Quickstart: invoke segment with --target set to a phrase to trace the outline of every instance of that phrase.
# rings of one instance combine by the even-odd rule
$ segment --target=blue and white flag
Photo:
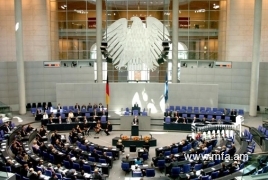
[[[165,103],[167,103],[168,99],[168,73],[166,73],[165,87],[164,95],[165,99]]]

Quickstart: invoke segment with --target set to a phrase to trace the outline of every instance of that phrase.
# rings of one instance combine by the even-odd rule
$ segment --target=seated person
[[[122,140],[120,138],[117,143],[117,146],[116,146],[119,150],[120,151],[124,154],[124,145],[122,144]]]
[[[52,116],[49,118],[48,124],[54,124],[54,122]]]
[[[94,110],[98,108],[98,105],[95,103],[94,102],[93,108]]]
[[[57,110],[58,110],[63,109],[62,108],[60,104],[60,102],[57,106]],[[58,112],[59,112],[60,111],[58,111]]]
[[[86,111],[86,107],[87,108],[85,104],[84,103],[81,107],[81,109],[85,109]]]
[[[234,144],[232,144],[231,148],[227,151],[227,155],[228,154],[232,157],[233,157],[236,151],[236,148]]]
[[[135,172],[138,173],[140,173],[138,172],[142,173],[143,176],[146,176],[146,171],[145,170],[141,170],[139,167],[139,166],[136,165],[134,171],[133,169],[134,174]]]
[[[174,117],[174,122],[177,123],[179,122],[179,117],[177,116]]]
[[[98,134],[100,134],[98,133],[102,130],[101,126],[100,121],[98,121],[94,129],[97,135]]]
[[[179,113],[176,111],[174,111],[173,116],[174,117],[179,117]]]
[[[67,123],[71,123],[72,121],[70,117],[67,117],[66,122]]]
[[[30,125],[32,124],[29,124],[26,129],[26,132],[28,133],[31,132],[34,128]]]
[[[196,174],[196,170],[194,169],[193,171],[188,174],[186,174],[188,179],[195,179],[200,177]]]
[[[45,112],[44,111],[43,119],[48,119],[48,114]]]
[[[102,108],[103,107],[102,103],[99,103],[98,108]]]
[[[168,111],[164,113],[164,116],[167,117],[171,117],[172,113],[171,111]]]
[[[74,109],[80,110],[80,106],[77,102],[76,105],[75,104]]]
[[[112,131],[112,126],[109,120],[107,123],[106,129],[104,131],[108,137],[110,135],[109,131]]]
[[[159,156],[152,160],[154,161],[150,164],[153,165],[154,165],[156,168],[158,160],[165,160],[165,158],[162,153],[159,153]]]
[[[103,178],[99,172],[99,170],[97,167],[94,171],[94,173],[92,175],[92,179],[95,180],[103,180]]]
[[[87,110],[94,108],[93,107],[90,102],[87,107]]]
[[[231,174],[232,173],[233,173],[237,171],[238,169],[239,171],[239,166],[237,162],[238,161],[234,161],[232,164],[232,165],[229,170]]]
[[[142,165],[142,162],[138,156],[136,160],[135,158],[135,165]]]
[[[74,118],[74,115],[72,111],[71,110],[68,114],[68,118]]]

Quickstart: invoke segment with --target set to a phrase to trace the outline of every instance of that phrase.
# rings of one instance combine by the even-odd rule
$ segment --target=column
[[[253,56],[252,60],[251,77],[250,96],[250,100],[249,115],[252,116],[256,116],[257,114],[257,106],[258,96],[259,76],[259,71],[260,51],[260,45],[261,31],[262,11],[262,0],[255,0],[254,11],[254,17],[253,36]]]
[[[178,79],[178,16],[179,0],[173,0],[172,18],[172,83],[177,83]]]
[[[14,0],[15,12],[15,31],[16,49],[17,69],[18,84],[19,102],[19,114],[25,114],[26,112],[25,92],[25,77],[24,68],[23,49],[23,32],[22,27],[23,29],[22,22],[22,0]]]
[[[100,48],[102,39],[102,0],[98,0],[97,2],[96,0],[96,29],[97,33],[96,37],[97,51],[97,81],[98,83],[102,83],[102,56]]]

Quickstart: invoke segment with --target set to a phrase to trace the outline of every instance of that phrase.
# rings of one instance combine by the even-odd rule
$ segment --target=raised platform
[[[188,124],[176,123],[172,123],[168,124],[164,123],[163,126],[164,124],[164,130],[174,130],[187,131],[191,131],[191,124],[187,123]]]
[[[131,140],[123,140],[122,143],[125,147],[130,147],[130,145],[136,145],[136,147],[143,147],[143,146],[145,142],[144,140],[135,141],[130,139]],[[157,146],[157,140],[154,138],[153,138],[148,142],[150,143],[150,147]],[[112,139],[112,145],[115,146],[116,146],[118,141],[120,138],[121,137],[116,137]]]

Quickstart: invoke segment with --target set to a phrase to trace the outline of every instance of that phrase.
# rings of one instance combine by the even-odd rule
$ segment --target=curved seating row
[[[209,178],[216,179],[218,175],[217,176],[217,171],[221,169],[222,167],[220,163],[215,161],[214,164],[210,165],[210,167],[203,169],[204,172],[208,175],[210,175],[206,178]],[[178,165],[182,168],[178,168],[176,171],[178,173],[177,177],[178,176],[183,179],[183,178],[187,178],[185,174],[180,174],[181,171],[185,173],[187,173],[188,172],[186,164],[191,164],[194,162],[192,161],[190,162],[189,160],[180,161]],[[235,153],[238,154],[243,154],[248,151],[247,150],[248,146],[248,142],[244,139],[243,138],[240,144],[241,145],[239,150]],[[175,154],[179,152],[177,151],[176,151],[168,146],[166,147],[156,148],[156,156],[158,156],[159,152],[157,152],[159,149],[163,151],[168,150],[170,154]],[[235,161],[231,160],[229,161],[225,161],[225,165],[228,166],[229,166]],[[183,147],[183,151],[185,151],[190,150],[188,149],[192,147]],[[163,165],[162,163],[162,168],[164,168],[168,165],[164,163]],[[175,171],[173,172],[173,168],[171,171],[171,175],[172,177],[175,172]],[[169,158],[169,154],[166,154],[164,151],[163,153],[164,155],[168,155]],[[244,163],[241,167],[242,168],[244,167]],[[227,175],[228,175],[228,173],[224,174]],[[200,166],[199,170],[201,168]],[[238,173],[237,171],[236,173]],[[215,144],[214,145],[215,147]],[[161,169],[161,166],[160,167]],[[179,170],[179,173],[178,172]]]

